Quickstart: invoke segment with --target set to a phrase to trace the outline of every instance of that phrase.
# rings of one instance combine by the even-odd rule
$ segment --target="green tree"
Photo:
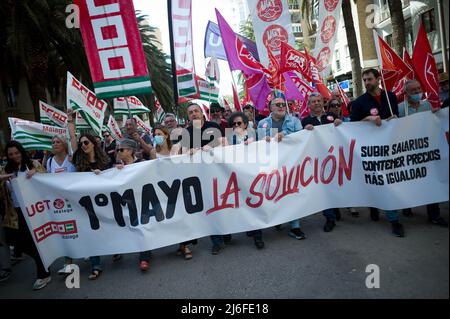
[[[72,4],[72,0],[2,0],[0,4],[0,62],[0,77],[2,81],[17,90],[20,79],[26,79],[34,108],[35,119],[39,119],[38,100],[47,100],[47,93],[53,100],[65,95],[66,78],[67,70],[79,78],[86,85],[92,88],[92,82],[81,36],[80,30],[66,27],[66,20],[68,16],[66,9],[68,5]],[[143,45],[154,92],[166,110],[172,110],[171,104],[173,93],[170,66],[167,62],[168,57],[155,46],[156,39],[152,33],[154,29],[147,25],[140,25],[140,29]],[[137,13],[138,23],[146,17]],[[150,100],[149,96],[144,98]]]
[[[393,48],[401,57],[403,52],[403,48],[406,47],[405,24],[405,18],[404,20],[402,1],[400,0],[388,0],[388,4],[391,18],[392,30],[392,40]]]

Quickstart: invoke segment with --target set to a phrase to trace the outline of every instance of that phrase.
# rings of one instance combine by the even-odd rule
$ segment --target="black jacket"
[[[388,118],[392,116],[389,106],[386,94],[386,91],[382,90],[381,97],[381,106],[378,102],[372,95],[367,92],[353,101],[351,105],[352,113],[350,117],[352,122],[360,121],[369,116],[374,115],[379,115],[383,120]],[[393,114],[399,116],[398,107],[398,103],[396,95],[388,90],[389,99],[391,103]],[[378,112],[378,114],[371,114],[374,112]]]

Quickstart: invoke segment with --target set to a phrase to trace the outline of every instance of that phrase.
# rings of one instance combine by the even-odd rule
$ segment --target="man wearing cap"
[[[126,132],[125,137],[133,140],[138,143],[138,150],[136,151],[136,155],[138,158],[147,160],[156,159],[151,157],[153,146],[153,141],[152,137],[144,133],[140,134],[137,128],[137,123],[134,118],[130,118],[126,120],[125,126]]]
[[[310,111],[309,115],[302,120],[302,125],[305,129],[309,130],[313,130],[315,126],[324,125],[333,123],[337,127],[343,123],[336,114],[329,112],[325,112],[324,107],[324,101],[323,96],[316,92],[314,92],[309,95],[308,100],[308,106]],[[326,223],[324,227],[324,232],[330,232],[335,228],[336,224],[337,217],[336,212],[337,209],[328,209],[323,211],[323,214],[326,219]]]
[[[287,105],[285,96],[282,92],[276,91],[272,100],[269,106],[271,113],[268,117],[260,121],[258,125],[258,139],[264,139],[269,143],[273,139],[278,142],[281,142],[285,136],[302,130],[302,126],[300,120],[297,118],[287,114]],[[300,228],[300,219],[298,219],[290,222],[291,231],[289,231],[289,236],[299,240],[306,239],[305,235]]]
[[[351,103],[352,112],[351,117],[351,122],[362,121],[368,121],[374,123],[377,127],[382,127],[382,120],[389,120],[395,118],[399,115],[397,98],[395,94],[389,91],[385,91],[380,88],[380,74],[378,70],[374,69],[369,69],[363,72],[363,81],[367,92]],[[400,224],[398,213],[395,209],[394,211],[385,211],[387,219],[390,221],[393,234],[397,237],[404,237],[404,229],[402,224]],[[379,213],[377,208],[370,208],[371,217],[373,221],[379,221]]]
[[[218,123],[224,132],[228,125],[228,123],[224,118],[224,114],[225,108],[221,107],[219,103],[213,102],[212,104],[211,102],[209,113],[210,111],[210,118],[211,122],[212,122]]]

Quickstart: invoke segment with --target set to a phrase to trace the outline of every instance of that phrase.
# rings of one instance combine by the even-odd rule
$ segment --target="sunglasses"
[[[272,104],[272,106],[275,106],[279,108],[285,108],[286,106],[286,104],[284,103],[275,103],[277,104]]]
[[[116,150],[121,153],[125,152],[125,150],[129,150],[125,148],[121,148]]]
[[[235,122],[233,123],[233,127],[236,126],[240,126],[244,123],[242,122],[238,121],[240,122]]]
[[[85,140],[85,141],[78,143],[81,145],[88,146],[91,142],[89,140]]]
[[[210,113],[212,114],[221,113],[221,111],[219,110],[211,110]]]
[[[341,106],[338,104],[331,104],[330,107],[335,108],[337,108]]]

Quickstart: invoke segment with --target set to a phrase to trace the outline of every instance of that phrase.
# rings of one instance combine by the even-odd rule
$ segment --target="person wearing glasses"
[[[74,152],[74,155],[72,161],[76,168],[77,172],[92,172],[97,175],[101,174],[101,171],[106,170],[112,167],[112,163],[106,153],[100,148],[96,142],[95,137],[89,134],[82,134],[77,141],[75,133],[75,127],[74,123],[75,115],[72,110],[68,110],[68,126],[72,148]],[[100,264],[100,256],[90,257],[91,267],[91,273],[88,280],[96,280],[101,275],[102,271]]]
[[[339,109],[335,108],[333,109],[336,113],[329,111],[325,113],[324,106],[324,100],[323,96],[316,92],[314,92],[309,95],[307,104],[309,109],[309,115],[302,120],[302,124],[305,129],[309,130],[313,130],[315,126],[324,125],[333,123],[336,127],[342,124],[343,122],[337,114],[339,113]],[[336,225],[336,220],[340,219],[340,214],[338,209],[327,209],[323,211],[324,218],[326,218],[326,222],[324,226],[324,232],[331,232]],[[331,100],[330,102],[334,101],[340,109],[340,103],[336,100]],[[330,106],[333,103],[329,103]]]
[[[299,119],[287,114],[287,105],[285,96],[282,92],[276,91],[269,105],[271,113],[267,118],[261,120],[258,124],[258,139],[260,140],[264,139],[268,142],[274,140],[277,142],[282,142],[283,138],[288,135],[299,131],[303,129],[302,125]],[[298,240],[307,239],[300,227],[300,219],[298,219],[290,222],[290,230],[288,235]],[[280,224],[276,229],[281,229]]]
[[[210,111],[210,118],[211,122],[217,123],[221,127],[224,132],[228,125],[228,123],[224,118],[224,114],[225,110],[219,103],[213,102],[212,104],[211,102],[209,113]]]
[[[256,134],[255,130],[249,127],[249,119],[245,113],[240,112],[236,112],[231,114],[228,123],[228,127],[232,129],[231,134],[228,134],[227,141],[229,145],[234,145],[243,144],[247,145],[256,141]],[[247,237],[253,237],[256,248],[260,250],[264,248],[265,244],[262,239],[262,229],[247,232]],[[228,236],[223,236],[225,241],[231,241],[231,235],[226,235]],[[231,133],[228,130],[227,133]]]
[[[175,114],[171,113],[167,113],[164,120],[164,127],[165,127],[169,130],[170,138],[172,145],[174,145],[180,142],[183,130],[183,128],[179,126],[179,124],[175,115]]]
[[[115,155],[116,149],[116,141],[111,135],[108,131],[103,131],[102,135],[104,139],[104,150],[106,154],[107,154],[113,164],[115,162],[116,154]]]
[[[138,147],[138,145],[136,141],[129,139],[123,139],[118,142],[117,149],[117,163],[121,163],[114,166],[121,171],[125,166],[140,162],[142,160],[135,158],[135,153]],[[150,267],[151,250],[148,251],[140,252],[139,259],[139,266],[141,271],[144,272],[148,271]],[[121,256],[120,254],[115,256]]]
[[[147,160],[151,160],[156,159],[151,155],[154,154],[153,149],[153,138],[149,135],[144,133],[140,134],[137,127],[137,123],[134,118],[130,118],[126,120],[125,127],[125,138],[131,139],[135,140],[138,144],[138,150],[136,153],[137,158]]]

